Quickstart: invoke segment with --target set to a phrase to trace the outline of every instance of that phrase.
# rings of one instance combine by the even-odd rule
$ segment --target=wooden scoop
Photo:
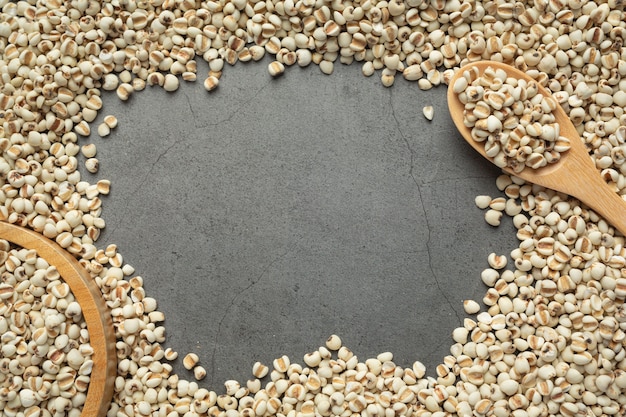
[[[624,235],[626,235],[626,202],[609,187],[601,177],[578,133],[568,116],[561,107],[557,106],[554,114],[556,121],[560,126],[560,135],[570,139],[571,147],[567,152],[562,153],[559,161],[538,169],[526,167],[517,174],[507,167],[501,169],[507,173],[521,178],[526,181],[546,187],[575,197],[594,210]],[[454,82],[462,75],[464,71],[472,67],[477,68],[481,74],[487,67],[504,70],[509,77],[531,81],[531,77],[513,67],[499,62],[489,61],[481,61],[468,64],[456,72],[449,84],[447,95],[448,105],[452,119],[465,140],[477,151],[486,158],[493,162],[485,153],[484,144],[476,141],[471,137],[470,128],[465,126],[463,120],[464,105],[453,90]],[[551,95],[544,87],[538,84],[538,91],[546,97]]]
[[[0,238],[26,249],[34,249],[38,255],[51,265],[56,267],[62,278],[69,286],[76,300],[81,307],[83,316],[86,323],[91,345],[94,350],[92,357],[93,365],[86,397],[81,416],[86,417],[104,417],[109,409],[113,395],[114,383],[117,374],[116,339],[111,317],[101,292],[86,270],[66,251],[55,243],[34,231],[4,222],[0,221]]]

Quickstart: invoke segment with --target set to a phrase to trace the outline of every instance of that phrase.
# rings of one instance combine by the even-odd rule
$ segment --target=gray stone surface
[[[196,352],[209,375],[199,384],[222,393],[225,379],[248,380],[254,361],[267,363],[284,354],[302,364],[302,356],[322,344],[334,332],[363,360],[385,351],[393,351],[395,363],[408,367],[417,359],[428,365],[429,374],[449,351],[452,330],[464,319],[463,298],[482,299],[485,289],[478,276],[490,251],[508,254],[516,243],[512,224],[505,220],[498,229],[488,226],[473,201],[477,194],[498,195],[494,180],[499,173],[465,144],[451,122],[446,106],[444,86],[425,92],[399,77],[392,89],[383,88],[377,76],[364,78],[358,65],[337,65],[332,76],[322,75],[318,68],[288,68],[284,76],[274,80],[266,73],[267,61],[226,67],[218,89],[208,94],[201,85],[208,67],[200,62],[198,82],[182,84],[175,94],[151,87],[122,103],[114,94],[104,94],[104,108],[92,128],[108,113],[117,116],[120,125],[107,139],[94,135],[85,141],[97,144],[101,170],[92,179],[106,178],[112,180],[112,194],[104,199],[103,216],[108,224],[97,245],[116,243],[124,257],[144,279],[148,295],[156,298],[166,317],[167,344],[181,354]],[[421,113],[423,105],[434,105],[435,119],[429,123]],[[184,377],[193,378],[179,362],[174,366]]]

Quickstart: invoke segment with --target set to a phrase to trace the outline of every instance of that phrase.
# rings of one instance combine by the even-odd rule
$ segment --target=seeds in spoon
[[[454,83],[453,90],[464,105],[464,125],[471,129],[471,136],[475,141],[483,143],[488,157],[492,158],[494,163],[501,168],[508,167],[518,174],[526,167],[537,169],[560,160],[560,155],[571,147],[568,139],[560,135],[560,126],[556,121],[554,111],[559,104],[552,96],[545,96],[538,91],[538,85],[536,81],[519,80],[510,78],[504,70],[488,67],[479,76],[475,71],[467,70]]]
[[[2,278],[0,285],[0,333],[2,340],[0,347],[0,369],[2,373],[0,380],[0,399],[5,415],[17,415],[32,416],[32,410],[51,409],[58,403],[64,403],[70,415],[79,415],[85,403],[85,394],[91,378],[93,349],[89,342],[89,335],[81,307],[55,267],[50,265],[33,250],[21,248],[0,239],[0,274]],[[15,414],[8,414],[7,409],[15,410]],[[71,402],[65,402],[67,397],[74,397]]]

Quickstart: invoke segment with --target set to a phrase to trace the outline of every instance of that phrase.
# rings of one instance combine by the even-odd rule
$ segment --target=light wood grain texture
[[[117,362],[115,346],[116,339],[110,313],[99,289],[86,270],[70,254],[55,243],[33,231],[4,222],[0,222],[0,238],[24,248],[36,250],[39,256],[57,268],[61,276],[71,289],[76,300],[80,304],[90,337],[90,343],[94,350],[92,358],[94,364],[90,378],[86,400],[81,416],[86,417],[101,417],[105,416],[110,405],[113,393],[114,383],[117,372]]]
[[[527,167],[520,173],[515,173],[507,167],[501,169],[506,172],[531,182],[575,197],[590,207],[626,236],[626,202],[611,189],[602,179],[570,119],[562,108],[558,106],[554,113],[557,122],[560,126],[560,134],[571,140],[571,149],[561,155],[561,159],[557,162],[538,169],[534,169]],[[506,71],[509,76],[513,78],[531,80],[528,75],[508,65],[491,61],[482,61],[469,64],[459,70],[450,81],[447,94],[448,106],[453,120],[462,135],[471,146],[488,160],[493,161],[490,157],[486,156],[483,144],[472,139],[469,128],[463,124],[463,113],[464,107],[453,90],[454,82],[467,69],[471,67],[477,67],[481,73],[489,66],[495,69],[500,68]],[[545,96],[550,96],[549,92],[539,84],[539,92]]]

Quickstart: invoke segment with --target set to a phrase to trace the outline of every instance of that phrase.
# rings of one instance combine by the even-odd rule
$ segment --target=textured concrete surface
[[[198,82],[183,84],[174,94],[150,87],[123,103],[113,94],[105,94],[105,105],[92,130],[107,113],[119,117],[119,127],[106,139],[93,134],[89,140],[97,145],[101,169],[94,177],[112,180],[112,194],[105,199],[103,215],[108,225],[98,244],[117,243],[125,260],[144,278],[146,291],[166,314],[167,345],[184,354],[195,351],[209,374],[200,385],[222,392],[225,379],[248,380],[254,361],[267,363],[284,354],[302,364],[302,356],[322,344],[334,332],[363,360],[385,351],[393,351],[395,363],[408,367],[417,359],[426,364],[431,375],[451,346],[451,332],[465,317],[461,301],[467,298],[482,299],[485,289],[479,278],[489,252],[508,253],[516,245],[512,224],[506,221],[498,228],[489,227],[472,201],[477,194],[498,195],[494,180],[498,173],[465,144],[449,119],[443,86],[425,93],[399,77],[392,89],[383,88],[377,76],[364,78],[358,65],[336,66],[332,76],[323,76],[317,67],[288,69],[282,78],[273,79],[266,73],[267,61],[226,67],[218,90],[208,94],[201,86],[207,67],[200,62]],[[434,105],[435,119],[429,123],[421,113],[423,105]],[[178,362],[174,368],[187,378],[193,378]]]

